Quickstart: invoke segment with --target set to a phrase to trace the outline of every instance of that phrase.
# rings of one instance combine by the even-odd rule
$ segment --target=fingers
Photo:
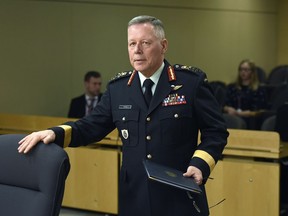
[[[47,135],[44,137],[42,141],[44,142],[42,143],[48,144],[54,141],[55,139],[55,135],[53,131],[47,131]]]
[[[23,138],[19,143],[18,152],[21,153],[26,153],[30,151],[33,146],[34,146],[41,140],[37,134],[38,133],[33,133]]]
[[[192,166],[190,166],[187,168],[187,172],[182,175],[185,177],[192,177],[198,185],[201,185],[203,180],[202,171],[196,167]]]
[[[36,145],[41,141],[42,141],[46,144],[47,144],[54,141],[55,139],[55,135],[53,131],[51,130],[43,130],[45,131],[34,132],[28,135],[21,140],[19,142],[18,152],[26,154],[27,153]]]

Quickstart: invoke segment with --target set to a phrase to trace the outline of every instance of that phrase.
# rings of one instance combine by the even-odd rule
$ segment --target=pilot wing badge
[[[128,139],[129,135],[128,130],[126,129],[122,129],[121,132],[122,136],[124,139]]]
[[[171,85],[171,87],[173,90],[174,91],[178,90],[178,89],[182,88],[183,85]]]

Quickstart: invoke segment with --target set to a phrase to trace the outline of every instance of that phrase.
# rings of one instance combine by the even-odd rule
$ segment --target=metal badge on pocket
[[[128,139],[129,135],[128,130],[126,129],[122,129],[121,132],[122,136],[124,139]]]

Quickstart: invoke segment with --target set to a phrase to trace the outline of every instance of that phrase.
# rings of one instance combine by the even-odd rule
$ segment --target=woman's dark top
[[[236,108],[234,109],[239,109],[243,111],[246,110],[255,111],[267,108],[266,91],[263,87],[259,87],[257,90],[253,90],[249,87],[248,86],[244,86],[242,85],[239,89],[235,84],[231,84],[227,86],[226,105],[229,106]]]

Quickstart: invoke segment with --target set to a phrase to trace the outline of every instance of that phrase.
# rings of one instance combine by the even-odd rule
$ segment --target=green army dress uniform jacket
[[[165,65],[160,77],[153,97],[149,107],[145,103],[137,71],[121,73],[107,85],[107,90],[103,95],[100,102],[90,116],[85,117],[75,122],[68,122],[52,129],[56,134],[55,142],[62,146],[74,147],[87,144],[101,140],[116,127],[119,131],[123,145],[123,158],[119,181],[119,216],[207,216],[209,212],[204,185],[201,184],[202,194],[189,194],[183,190],[148,180],[142,161],[145,159],[186,172],[188,165],[194,165],[202,171],[205,183],[217,161],[221,156],[228,137],[228,132],[219,107],[208,84],[205,73],[196,68],[179,65],[172,66],[165,60]],[[201,134],[201,143],[198,145],[198,130]]]

